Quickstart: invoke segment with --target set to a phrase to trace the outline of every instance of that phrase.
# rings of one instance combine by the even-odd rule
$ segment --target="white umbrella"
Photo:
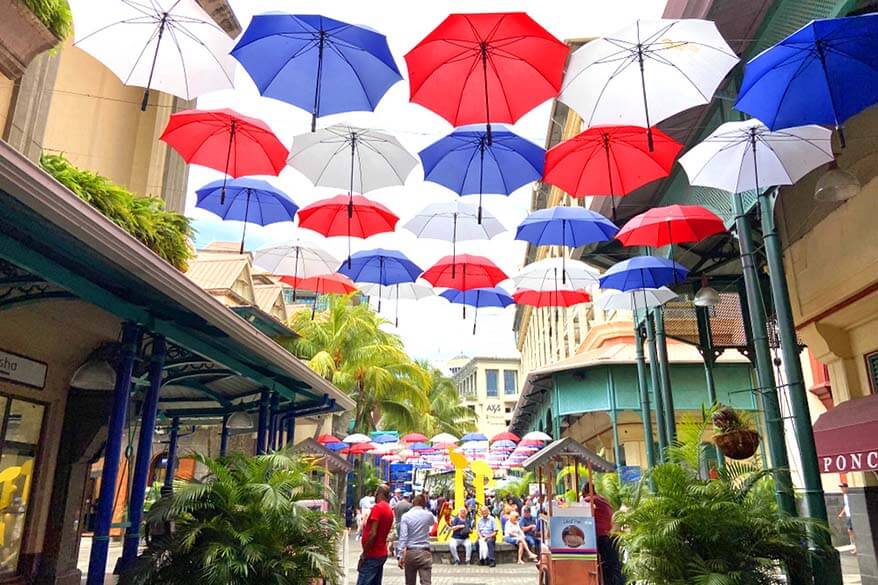
[[[386,286],[370,283],[358,284],[360,291],[367,296],[382,299],[396,301],[395,308],[396,312],[395,317],[395,326],[398,327],[399,317],[399,300],[418,300],[436,295],[435,290],[430,286],[422,284],[407,282],[409,283],[399,283],[390,286]]]
[[[416,237],[424,239],[433,239],[452,242],[453,248],[453,255],[456,255],[456,243],[460,241],[489,240],[497,235],[506,231],[506,227],[491,213],[483,211],[480,223],[478,207],[457,201],[435,203],[427,206],[421,210],[412,218],[404,224],[403,228],[413,233]]]
[[[744,121],[724,123],[679,159],[689,178],[690,184],[711,187],[735,193],[757,190],[761,187],[793,184],[816,167],[834,160],[831,144],[832,131],[817,125],[809,125],[771,131],[760,120],[753,119]]]
[[[293,277],[294,294],[297,280],[330,274],[336,271],[341,263],[331,254],[308,240],[299,239],[291,242],[258,249],[254,253],[253,261],[254,265],[274,275]]]
[[[587,43],[570,57],[559,100],[571,107],[581,116],[587,126],[631,124],[648,128],[649,147],[652,151],[651,126],[688,108],[709,103],[720,82],[739,60],[711,21],[692,19],[674,20],[637,21],[634,25],[602,38]]]
[[[346,436],[342,441],[349,444],[366,443],[371,441],[370,437],[366,435],[357,433]]]
[[[205,93],[233,87],[234,61],[229,55],[234,42],[194,0],[69,0],[74,22],[75,45],[105,64],[125,85],[145,87],[141,109],[146,110],[150,88],[191,100]]]
[[[522,440],[531,440],[548,441],[552,441],[553,439],[551,436],[543,432],[538,431],[534,431],[526,434],[522,437]]]
[[[456,437],[448,433],[440,433],[431,438],[430,441],[432,443],[455,443],[460,440]]]
[[[562,258],[549,258],[527,265],[512,279],[515,284],[516,288],[540,291],[550,291],[572,289],[581,289],[599,285],[598,272],[593,268],[581,261],[575,260],[566,260]]]
[[[386,187],[403,185],[407,177],[417,164],[417,160],[394,136],[373,130],[338,124],[295,137],[287,164],[302,173],[317,186],[347,189],[350,194],[367,192]]]
[[[663,305],[668,302],[678,299],[678,294],[666,287],[656,288],[648,288],[622,292],[612,289],[608,289],[598,298],[594,302],[594,307],[605,311],[616,310],[635,311],[636,309],[651,308]]]

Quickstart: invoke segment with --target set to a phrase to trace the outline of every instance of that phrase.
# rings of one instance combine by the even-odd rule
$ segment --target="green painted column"
[[[713,367],[721,351],[716,350],[713,345],[712,333],[710,324],[709,311],[708,307],[696,307],[696,315],[699,333],[699,350],[704,361],[705,379],[707,392],[707,396],[709,405],[713,405],[718,402]],[[724,455],[718,446],[715,446],[718,467],[722,469],[725,465]]]
[[[784,512],[791,515],[797,515],[784,436],[784,423],[781,414],[772,366],[773,361],[770,350],[766,326],[766,315],[762,299],[757,268],[754,259],[755,251],[750,221],[744,211],[740,193],[732,195],[736,216],[735,222],[740,250],[753,349],[755,354],[756,377],[765,421],[767,445],[770,458],[770,465],[775,469],[775,492],[779,507]]]
[[[797,444],[799,448],[804,488],[804,502],[807,515],[821,522],[828,523],[828,515],[823,492],[809,406],[800,359],[800,353],[790,301],[780,241],[774,220],[774,198],[766,191],[759,194],[759,201],[763,230],[763,239],[769,271],[772,297],[774,305],[782,352],[782,362],[786,376]],[[812,550],[812,567],[815,583],[831,585],[842,585],[842,576],[839,555],[831,545],[828,533],[814,529],[811,534],[818,546]],[[828,557],[820,551],[824,548],[833,552]]]
[[[642,420],[647,463],[648,468],[654,467],[656,459],[652,428],[652,420],[648,384],[647,384],[645,359],[643,347],[644,341],[641,329],[636,322],[636,315],[634,315],[635,325],[634,329],[638,388],[640,397],[641,407],[641,416]]]
[[[646,335],[649,354],[649,367],[654,399],[655,399],[656,425],[658,439],[659,449],[658,457],[660,461],[664,461],[668,445],[667,428],[665,420],[665,413],[661,388],[658,353],[654,329],[652,321],[647,314],[644,320],[644,325],[646,329]]]
[[[670,366],[667,345],[667,338],[664,325],[664,315],[662,307],[655,307],[652,311],[652,316],[655,328],[661,390],[667,440],[669,444],[673,444],[676,439],[676,419],[670,375]]]
[[[612,367],[607,367],[608,389],[613,440],[615,464],[618,466],[623,464],[623,451],[619,440],[618,425],[618,419],[617,400],[615,384]]]

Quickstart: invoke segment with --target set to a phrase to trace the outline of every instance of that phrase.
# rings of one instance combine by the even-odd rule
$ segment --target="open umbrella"
[[[414,282],[406,282],[404,283],[399,283],[389,286],[383,286],[378,284],[366,283],[359,286],[361,292],[367,296],[372,297],[377,297],[381,299],[395,300],[395,326],[399,327],[399,300],[418,300],[437,295],[432,287]]]
[[[675,20],[636,21],[634,25],[602,38],[589,42],[573,53],[568,64],[559,100],[571,107],[579,114],[587,127],[606,125],[631,124],[646,128],[648,150],[654,149],[652,125],[688,108],[709,103],[716,89],[733,66],[739,61],[712,21],[693,19]]]
[[[425,180],[440,184],[460,195],[479,194],[478,223],[482,221],[482,194],[509,195],[517,189],[543,177],[545,150],[537,145],[507,130],[494,130],[490,143],[486,130],[479,129],[459,129],[425,148],[419,154],[423,164]]]
[[[513,292],[512,296],[516,304],[537,307],[568,307],[591,301],[591,296],[586,290],[569,288],[565,285],[561,285],[556,288],[547,290],[519,289]]]
[[[444,257],[422,275],[422,278],[437,287],[448,288],[464,291],[479,288],[489,288],[497,286],[502,281],[507,279],[507,275],[488,258],[469,254],[462,254],[455,257],[451,256]]]
[[[391,86],[402,79],[384,35],[369,29],[318,15],[264,14],[255,16],[231,53],[244,67],[255,83],[261,95],[286,102],[310,112],[312,116],[311,132],[315,131],[317,117],[343,112],[373,111],[382,97]]]
[[[197,201],[196,207],[212,212],[224,220],[235,220],[244,222],[241,241],[240,252],[243,255],[244,250],[247,222],[265,226],[269,224],[293,220],[298,207],[287,195],[266,181],[249,178],[239,178],[227,183],[223,180],[214,181],[196,190]],[[220,202],[223,198],[223,191],[225,193],[224,203]]]
[[[639,309],[645,309],[660,306],[679,298],[677,293],[666,287],[656,288],[644,288],[625,292],[611,289],[605,290],[603,294],[594,300],[594,307],[604,311],[621,310],[633,312]]]
[[[405,435],[399,439],[403,442],[410,443],[426,442],[428,441],[427,437],[422,434],[416,432],[412,432]]]
[[[630,219],[615,237],[625,246],[646,246],[659,247],[679,243],[698,242],[712,235],[725,231],[725,225],[722,219],[710,210],[696,205],[671,205],[650,209]]]
[[[432,446],[424,442],[415,442],[408,446],[413,451],[417,453],[421,453],[430,451],[434,450]]]
[[[243,116],[230,109],[213,110],[187,110],[171,114],[167,125],[160,139],[176,150],[187,163],[210,167],[234,178],[252,175],[278,175],[284,167],[288,151],[265,123],[257,119]],[[220,198],[220,206],[225,203],[226,178],[224,178]]]
[[[331,443],[324,444],[325,447],[331,450],[336,452],[340,452],[347,449],[350,444],[343,442],[339,442]]]
[[[556,96],[559,91],[569,47],[552,35],[523,12],[512,13],[451,14],[405,56],[409,73],[411,101],[420,104],[437,113],[455,126],[477,123],[487,123],[487,139],[491,141],[490,122],[513,123],[543,101]]]
[[[522,440],[534,440],[541,441],[545,442],[553,440],[553,437],[543,432],[539,431],[533,431],[526,434],[522,437]]]
[[[373,283],[382,287],[407,282],[414,282],[422,272],[420,268],[399,251],[380,249],[360,251],[349,257],[347,261],[342,264],[338,271],[358,283]],[[379,312],[380,310],[381,298],[379,294]]]
[[[481,441],[488,441],[486,435],[476,432],[466,433],[461,439],[461,442],[467,443]]]
[[[624,291],[639,289],[657,288],[685,280],[688,274],[688,269],[672,260],[651,256],[637,256],[615,264],[600,277],[600,286],[605,289],[609,288]]]
[[[293,287],[293,301],[296,297],[296,286],[300,279],[331,273],[335,271],[339,264],[339,260],[313,242],[301,239],[291,242],[262,248],[255,251],[253,259],[254,265],[272,274],[285,277],[285,281]]]
[[[491,438],[492,444],[501,441],[512,441],[514,447],[514,443],[520,441],[520,437],[513,433],[508,431],[504,431],[495,435]]]
[[[325,446],[331,443],[338,443],[342,441],[331,434],[321,434],[317,439],[318,443]]]
[[[312,230],[328,237],[347,236],[349,258],[351,249],[351,238],[367,238],[377,234],[394,231],[399,218],[386,207],[361,195],[337,195],[337,196],[312,203],[299,211],[299,227]]]
[[[97,59],[106,66],[126,85],[145,88],[140,110],[146,111],[151,88],[192,101],[203,93],[233,87],[234,61],[227,56],[234,42],[216,23],[195,0],[152,0],[148,2],[116,0],[68,0],[73,18],[75,35],[74,44]]]
[[[357,290],[355,284],[348,277],[341,274],[332,273],[297,280],[296,282],[290,283],[295,289],[314,292],[318,294],[347,294]],[[316,301],[312,306],[312,318],[316,315]],[[285,282],[286,277],[282,277],[280,282]]]
[[[580,260],[565,260],[561,258],[547,258],[527,265],[512,279],[518,289],[527,289],[539,291],[562,290],[569,286],[571,290],[584,289],[598,285],[598,271]]]
[[[367,435],[359,433],[355,433],[347,436],[343,439],[344,443],[352,444],[361,443],[368,443],[372,440]]]
[[[634,126],[601,126],[590,128],[550,149],[546,154],[544,182],[559,187],[573,197],[596,196],[610,196],[615,221],[615,197],[621,197],[650,182],[668,176],[682,145],[656,127],[652,129],[653,149],[649,149],[646,128]]]
[[[866,108],[878,103],[878,45],[878,14],[873,13],[851,17],[814,20],[783,40],[762,52],[747,63],[735,108],[756,117],[772,130],[812,124],[832,125],[838,130],[841,147],[846,146],[842,125],[844,121]]]
[[[460,304],[464,306],[464,311],[463,316],[466,317],[465,306],[472,306],[475,310],[475,314],[473,326],[473,333],[475,336],[476,330],[478,313],[478,309],[487,307],[504,308],[515,303],[514,301],[506,290],[498,287],[492,288],[481,288],[464,291],[450,289],[443,292],[439,295],[452,303],[456,304]]]
[[[452,444],[458,442],[458,438],[448,433],[439,433],[431,438],[430,442],[434,444]]]
[[[376,450],[376,445],[370,442],[359,442],[354,444],[349,448],[348,453],[352,455],[362,455],[367,454],[371,451]]]
[[[381,445],[392,443],[396,443],[398,439],[394,435],[390,434],[379,434],[372,437],[372,442]]]
[[[436,203],[429,205],[420,211],[410,220],[404,224],[403,228],[413,233],[416,237],[424,239],[434,239],[452,242],[452,258],[456,258],[456,245],[458,241],[489,240],[495,236],[506,231],[506,227],[490,213],[480,219],[478,210],[473,206],[456,201]],[[455,265],[451,268],[455,272]]]

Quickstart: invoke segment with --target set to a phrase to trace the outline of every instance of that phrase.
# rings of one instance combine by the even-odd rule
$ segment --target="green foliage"
[[[623,483],[620,479],[618,473],[604,473],[595,475],[594,488],[597,493],[602,496],[610,503],[615,511],[624,507],[629,508],[636,504],[645,492],[645,486],[642,481],[630,483]]]
[[[182,271],[186,270],[193,251],[190,240],[194,233],[188,218],[178,213],[167,211],[162,200],[158,198],[138,196],[98,174],[75,167],[63,155],[43,154],[40,161],[43,169],[73,192],[175,267]]]
[[[209,469],[209,474],[203,481],[181,484],[173,494],[154,503],[147,515],[147,522],[158,525],[173,521],[174,534],[153,541],[130,569],[120,579],[120,585],[190,585],[194,582],[204,585],[302,585],[322,576],[328,584],[337,585],[342,579],[335,546],[341,533],[341,523],[333,516],[300,506],[300,500],[324,498],[324,488],[314,472],[318,470],[306,461],[280,453],[248,458],[239,454],[224,459],[211,459],[197,455],[197,460]]]
[[[807,564],[807,545],[810,532],[827,528],[780,512],[772,492],[771,472],[746,464],[728,462],[715,481],[699,477],[704,457],[703,434],[711,423],[711,413],[705,412],[701,421],[690,421],[678,427],[678,443],[668,450],[669,462],[655,467],[646,477],[654,486],[653,493],[638,494],[627,504],[630,510],[616,513],[616,521],[622,528],[621,545],[628,553],[627,572],[631,578],[645,585],[774,585],[780,583],[779,568],[784,567],[799,574]]]
[[[536,480],[533,472],[526,472],[523,476],[516,478],[510,478],[504,483],[495,489],[495,494],[502,499],[505,499],[507,495],[514,495],[522,498],[528,495],[530,484]]]
[[[72,30],[72,14],[68,4],[67,0],[21,0],[22,3],[57,37],[62,40],[66,38]]]

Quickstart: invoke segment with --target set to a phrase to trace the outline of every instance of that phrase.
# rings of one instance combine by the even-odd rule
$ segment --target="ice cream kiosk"
[[[541,518],[543,542],[549,545],[542,547],[539,563],[539,585],[598,585],[602,583],[595,525],[593,498],[588,502],[565,502],[553,493],[557,470],[570,465],[576,470],[573,479],[575,493],[580,494],[579,466],[584,464],[590,477],[593,472],[611,472],[616,467],[593,451],[568,438],[563,438],[552,443],[533,455],[523,463],[524,468],[536,474],[541,496],[545,496],[547,507],[545,516]],[[588,482],[590,495],[594,496],[592,482]]]

